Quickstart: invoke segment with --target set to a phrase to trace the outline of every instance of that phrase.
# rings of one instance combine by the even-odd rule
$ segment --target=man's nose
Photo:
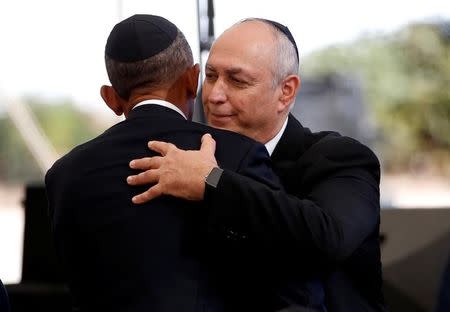
[[[220,104],[225,102],[227,97],[226,90],[226,86],[222,80],[218,79],[219,80],[216,80],[214,84],[211,85],[210,94],[209,92],[208,101],[209,101],[214,104]]]

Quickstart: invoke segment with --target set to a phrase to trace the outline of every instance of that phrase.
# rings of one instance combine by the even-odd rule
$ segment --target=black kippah
[[[177,27],[172,23],[161,16],[138,14],[140,15],[134,15],[126,19],[115,25],[108,38],[105,49],[105,54],[111,59],[122,62],[135,62],[143,60],[153,56],[164,50],[170,46],[176,38],[178,31]]]
[[[265,19],[260,19],[272,25],[282,32],[294,46],[296,52],[297,60],[299,60],[299,55],[297,46],[295,41],[291,33],[287,27],[277,22],[271,20]]]

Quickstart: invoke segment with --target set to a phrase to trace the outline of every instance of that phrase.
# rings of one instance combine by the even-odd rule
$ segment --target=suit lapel
[[[288,119],[288,123],[286,128],[271,157],[274,163],[281,163],[285,161],[291,160],[296,160],[305,150],[304,141],[305,133],[304,135],[305,129],[296,118],[289,113]]]
[[[305,129],[295,117],[289,114],[287,126],[271,157],[275,171],[282,181],[284,187],[288,193],[295,193],[298,191],[299,177],[298,178],[299,173],[296,169],[298,161],[301,156],[305,151],[307,147],[307,134],[310,133],[309,129]]]

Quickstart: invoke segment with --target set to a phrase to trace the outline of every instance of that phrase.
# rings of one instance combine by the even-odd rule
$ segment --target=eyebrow
[[[243,68],[239,67],[233,67],[225,69],[225,73],[230,76],[231,76],[240,74],[250,81],[252,81],[256,80],[254,76],[244,70]],[[208,70],[216,72],[217,71],[215,67],[209,64],[206,64],[205,66],[205,70]]]
[[[256,78],[252,74],[247,71],[246,71],[240,67],[234,67],[227,69],[225,72],[229,75],[231,76],[241,74],[239,75],[248,81],[248,82],[252,82],[256,81]]]
[[[205,67],[205,69],[215,71],[215,68],[212,66],[208,64],[206,64]]]
[[[230,75],[233,75],[238,74],[242,72],[242,68],[236,67],[232,68],[234,67],[227,69],[226,68],[225,72]]]
[[[243,71],[242,68],[238,67],[233,67],[225,70],[225,73],[229,75],[232,75],[241,73]],[[207,64],[205,65],[205,69],[209,70],[216,71],[216,70],[213,65]]]

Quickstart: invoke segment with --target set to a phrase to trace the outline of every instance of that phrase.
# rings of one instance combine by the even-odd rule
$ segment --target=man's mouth
[[[227,123],[232,119],[233,115],[234,114],[218,113],[210,113],[208,117],[209,117],[208,119],[209,123],[213,125],[220,126]]]

